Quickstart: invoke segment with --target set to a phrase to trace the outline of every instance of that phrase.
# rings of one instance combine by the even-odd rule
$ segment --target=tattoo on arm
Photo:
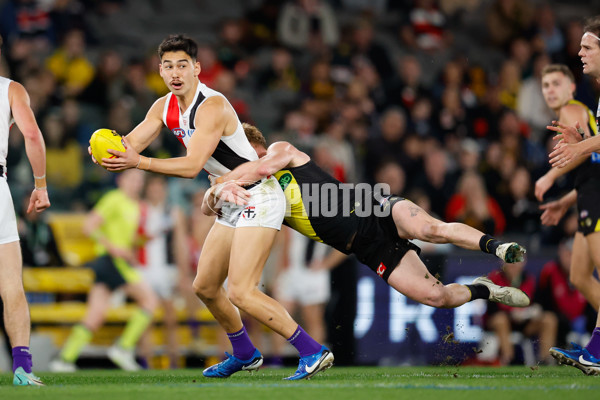
[[[412,217],[417,216],[420,210],[419,207],[414,206],[410,206],[412,207],[409,207],[410,215]]]

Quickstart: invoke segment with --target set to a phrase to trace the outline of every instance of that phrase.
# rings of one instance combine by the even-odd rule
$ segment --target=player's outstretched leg
[[[297,371],[291,376],[283,379],[288,380],[294,380],[309,379],[317,373],[325,370],[329,368],[333,365],[334,357],[332,352],[326,347],[322,346],[320,351],[314,354],[300,358],[299,365]]]
[[[572,366],[581,370],[586,375],[600,375],[600,359],[596,358],[589,353],[587,349],[575,343],[571,343],[573,349],[569,350],[563,349],[556,347],[552,347],[549,351],[552,357],[556,359],[559,364],[564,364]]]
[[[257,348],[252,356],[252,357],[246,360],[242,360],[226,352],[225,353],[227,359],[204,370],[202,374],[206,377],[217,378],[226,378],[239,371],[254,371],[259,369],[263,363],[263,357]]]
[[[508,286],[500,286],[495,284],[489,279],[485,277],[478,277],[473,281],[473,285],[480,284],[486,286],[489,290],[490,294],[488,300],[514,307],[527,307],[530,303],[529,297],[520,289]]]
[[[44,385],[40,378],[34,375],[32,372],[28,373],[22,367],[18,367],[14,372],[13,385],[18,386],[44,386]]]

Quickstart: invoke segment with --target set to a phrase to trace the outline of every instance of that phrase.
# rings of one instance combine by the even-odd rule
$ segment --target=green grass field
[[[489,400],[501,399],[538,400],[561,399],[600,399],[600,377],[588,377],[572,367],[540,367],[536,369],[525,367],[485,368],[459,367],[359,367],[349,368],[335,367],[307,381],[289,382],[281,379],[293,372],[291,368],[279,369],[264,369],[252,374],[241,372],[225,380],[210,380],[202,377],[201,370],[149,371],[129,373],[118,370],[86,370],[73,374],[40,373],[47,387],[13,387],[11,374],[0,374],[0,399],[50,399],[118,400],[123,399],[143,400],[253,399],[316,400],[369,399],[449,400],[474,398]]]

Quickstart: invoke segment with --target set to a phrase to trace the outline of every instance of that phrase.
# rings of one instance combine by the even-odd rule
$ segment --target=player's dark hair
[[[543,77],[547,74],[555,72],[561,72],[571,80],[571,82],[575,83],[575,78],[571,70],[566,65],[562,64],[550,64],[545,66],[542,70],[541,75]]]
[[[164,53],[169,52],[184,51],[194,62],[197,58],[198,46],[196,42],[188,36],[181,34],[174,34],[176,35],[171,35],[162,41],[158,48],[158,54],[161,61]]]
[[[596,16],[590,18],[585,21],[584,30],[584,32],[588,32],[593,33],[596,37],[600,37],[600,16]],[[598,44],[600,47],[600,40]]]
[[[247,138],[250,143],[251,144],[264,146],[262,147],[267,148],[267,144],[266,140],[258,128],[250,124],[246,123],[242,123],[243,128]]]

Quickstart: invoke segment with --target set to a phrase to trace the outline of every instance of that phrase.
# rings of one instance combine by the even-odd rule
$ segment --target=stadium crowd
[[[532,250],[543,248],[557,255],[558,262],[534,281],[545,285],[540,291],[547,295],[538,302],[545,310],[558,312],[565,307],[552,301],[548,281],[569,275],[563,252],[571,250],[567,241],[577,230],[577,214],[572,210],[557,227],[542,227],[533,184],[550,168],[547,157],[554,134],[545,128],[555,117],[542,98],[541,69],[549,63],[565,63],[576,77],[576,98],[595,110],[599,87],[582,73],[579,51],[585,16],[598,14],[597,3],[521,0],[257,0],[248,2],[107,0],[0,0],[0,34],[4,39],[0,73],[24,84],[47,145],[47,180],[53,211],[88,211],[114,183],[115,176],[90,162],[86,150],[92,131],[104,127],[127,133],[144,118],[145,112],[167,89],[158,73],[156,49],[160,37],[188,28],[185,32],[199,41],[200,81],[226,95],[242,121],[257,124],[270,142],[287,139],[342,182],[386,182],[395,192],[413,200],[442,220],[463,222],[493,235],[525,240]],[[21,227],[27,266],[56,265],[60,258],[50,235],[43,226],[23,213]],[[31,188],[31,179],[21,135],[9,136],[8,180],[17,205]],[[192,186],[175,179],[169,182],[169,197],[189,214],[194,193],[209,185],[207,176],[199,176]],[[153,157],[173,157],[185,150],[168,131],[145,151]],[[567,175],[545,194],[545,202],[571,190],[574,180]],[[197,19],[197,24],[179,20],[181,10]],[[558,318],[575,321],[579,316],[568,310]],[[504,351],[501,362],[510,363],[512,352]],[[571,329],[561,326],[562,337]]]

